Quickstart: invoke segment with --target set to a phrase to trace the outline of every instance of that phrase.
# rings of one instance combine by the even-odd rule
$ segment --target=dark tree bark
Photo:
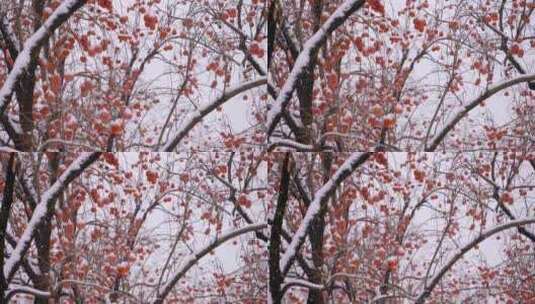
[[[273,303],[280,303],[283,295],[281,288],[284,278],[281,272],[279,264],[280,259],[281,243],[282,228],[288,197],[288,193],[290,181],[290,174],[289,169],[290,155],[288,152],[285,156],[282,167],[282,172],[276,208],[271,230],[269,246],[269,269],[270,273],[269,278],[269,287]]]

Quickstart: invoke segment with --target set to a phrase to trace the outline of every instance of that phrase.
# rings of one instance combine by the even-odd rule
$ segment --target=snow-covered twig
[[[51,187],[44,192],[39,202],[34,210],[31,218],[22,235],[18,241],[10,256],[6,261],[3,267],[4,276],[7,282],[10,282],[18,268],[24,256],[29,248],[38,227],[44,222],[52,209],[53,205],[57,198],[63,191],[69,183],[79,176],[85,169],[98,159],[100,153],[84,153],[74,161],[71,164],[61,175]]]
[[[283,292],[292,287],[297,286],[302,287],[313,290],[324,290],[329,287],[331,283],[334,279],[334,275],[324,284],[317,284],[306,280],[294,278],[286,278],[283,287]],[[411,300],[413,299],[409,296],[405,295],[389,295],[381,294],[381,293],[378,285],[376,292],[376,296],[367,302],[370,304],[379,302],[382,300],[393,298],[405,298]],[[342,274],[346,276],[359,278],[359,276],[350,274]],[[341,277],[342,273],[336,275]]]
[[[85,4],[87,0],[66,0],[58,7],[42,25],[24,44],[22,51],[18,55],[15,61],[12,69],[0,90],[0,116],[3,115],[9,104],[9,101],[17,83],[24,72],[30,65],[32,58],[36,58],[44,42],[48,40],[51,34],[69,18],[74,12]]]
[[[204,105],[189,115],[182,123],[180,128],[176,132],[173,138],[160,149],[159,151],[172,152],[179,143],[189,132],[192,129],[207,115],[232,98],[237,95],[256,87],[267,84],[267,77],[261,77],[261,78],[241,84],[239,86],[226,90],[222,95],[205,105]]]
[[[338,169],[327,183],[324,184],[315,194],[313,200],[309,206],[302,222],[292,239],[280,261],[280,269],[283,274],[287,273],[300,247],[303,243],[306,237],[307,232],[312,222],[316,217],[319,214],[322,204],[328,200],[338,187],[352,172],[369,158],[372,152],[356,152],[351,154],[347,160]]]
[[[282,113],[287,106],[296,87],[299,79],[303,76],[307,68],[313,61],[322,45],[329,35],[330,35],[352,15],[356,11],[364,5],[365,0],[345,0],[336,10],[313,36],[306,41],[301,52],[297,58],[291,71],[284,85],[272,107],[268,112],[267,119],[268,134],[271,134],[281,117]]]
[[[164,286],[162,292],[158,291],[157,299],[152,303],[157,304],[162,304],[164,300],[174,287],[179,280],[186,274],[188,270],[192,267],[203,257],[227,241],[246,233],[263,229],[267,227],[267,223],[257,223],[224,233],[212,240],[201,249],[186,258],[181,266],[172,276],[169,282]]]
[[[535,223],[535,218],[523,218],[525,219],[520,219],[496,226],[482,233],[477,237],[467,244],[460,249],[458,253],[453,256],[440,270],[433,278],[428,286],[425,287],[423,292],[418,296],[415,302],[417,304],[423,304],[430,295],[433,290],[440,281],[445,274],[452,268],[454,264],[458,261],[469,251],[478,245],[485,240],[498,233],[508,229],[519,227],[524,225],[531,224]]]
[[[371,299],[368,303],[371,304],[381,302],[379,301],[384,302],[384,300],[389,299],[398,298],[402,298],[401,296],[391,295],[379,295]]]
[[[20,140],[20,136],[22,135],[23,131],[21,126],[18,120],[11,114],[6,115],[0,116],[0,123],[3,124],[7,135],[8,135],[8,139],[4,141],[8,143],[10,138],[13,142],[17,142],[17,140]]]
[[[425,142],[426,147],[424,147],[426,152],[431,152],[435,151],[439,144],[443,141],[445,137],[456,125],[459,121],[463,118],[473,109],[492,96],[502,91],[503,90],[520,83],[534,81],[535,79],[535,74],[526,74],[521,76],[495,84],[490,87],[484,92],[468,104],[451,119],[434,138],[429,146]]]

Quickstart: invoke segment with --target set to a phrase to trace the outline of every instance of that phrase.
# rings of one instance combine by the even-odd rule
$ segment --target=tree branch
[[[272,107],[268,112],[267,119],[268,137],[272,133],[288,104],[297,85],[299,80],[305,75],[309,66],[315,59],[321,47],[328,37],[340,26],[355,12],[363,6],[366,0],[347,0],[340,5],[321,27],[311,38],[307,40],[303,47],[301,52],[297,58],[293,67],[282,89]]]
[[[26,286],[15,286],[15,287],[9,290],[6,296],[6,301],[9,302],[12,297],[19,293],[23,293],[32,295],[36,298],[42,298],[46,299],[51,297],[51,293],[47,291],[43,291],[32,287]]]
[[[527,218],[509,222],[495,227],[494,227],[489,230],[482,233],[476,238],[461,248],[459,252],[452,257],[446,265],[442,267],[440,271],[436,274],[429,284],[420,295],[416,300],[415,304],[423,304],[431,294],[433,290],[440,281],[445,274],[452,268],[454,264],[458,261],[470,250],[478,245],[485,240],[498,233],[511,228],[519,227],[524,225],[531,224],[535,223],[535,218]]]
[[[207,115],[226,102],[237,95],[256,87],[267,84],[267,77],[261,77],[259,79],[244,83],[223,93],[223,94],[211,102],[201,107],[186,118],[172,140],[170,141],[161,148],[161,151],[168,152],[172,152],[183,138]]]
[[[98,159],[101,153],[85,153],[74,161],[71,164],[48,190],[44,192],[39,203],[34,210],[32,217],[8,260],[4,263],[3,270],[7,283],[11,281],[15,273],[19,267],[22,260],[29,248],[38,228],[50,214],[49,210],[53,210],[50,205],[55,203],[56,200],[66,187],[84,171],[89,166]]]
[[[267,223],[260,223],[246,226],[223,234],[215,238],[201,249],[187,258],[185,260],[180,268],[175,273],[170,280],[164,287],[162,292],[158,292],[157,298],[152,304],[162,304],[167,296],[172,290],[176,284],[187,272],[193,266],[203,257],[227,241],[241,235],[246,233],[263,229],[267,227]]]
[[[494,85],[490,87],[482,94],[476,98],[467,105],[459,112],[455,116],[451,121],[447,123],[445,127],[438,133],[432,141],[431,145],[425,148],[425,152],[431,152],[435,151],[439,144],[443,141],[446,136],[456,125],[459,121],[463,118],[473,109],[492,96],[498,93],[503,90],[520,83],[534,81],[535,79],[535,74],[529,74],[527,75],[523,75]]]
[[[289,170],[290,154],[286,153],[282,168],[282,174],[280,182],[279,191],[274,218],[271,228],[269,247],[269,280],[268,303],[279,303],[282,297],[281,290],[281,286],[283,279],[279,266],[279,262],[280,256],[282,227],[288,199],[288,193],[290,182],[290,172]]]
[[[67,0],[62,3],[50,16],[38,30],[24,43],[24,47],[17,57],[12,70],[5,81],[0,91],[0,116],[3,115],[9,104],[10,98],[19,80],[30,63],[32,58],[37,57],[42,46],[49,38],[54,31],[58,28],[77,10],[85,4],[87,0]]]
[[[13,202],[14,185],[15,181],[16,173],[15,162],[16,154],[11,152],[7,166],[5,181],[5,185],[3,191],[3,195],[2,204],[0,212],[0,265],[4,264],[5,241],[7,233],[7,226],[9,218],[11,211],[11,206]],[[8,286],[5,276],[0,272],[0,290],[3,292]]]
[[[371,156],[373,152],[355,152],[339,167],[330,180],[326,183],[315,193],[314,198],[307,210],[302,222],[292,239],[284,255],[281,257],[280,268],[283,274],[287,273],[298,251],[305,240],[309,228],[314,219],[317,217],[321,209],[321,205],[329,199],[343,181],[357,168],[362,164]]]

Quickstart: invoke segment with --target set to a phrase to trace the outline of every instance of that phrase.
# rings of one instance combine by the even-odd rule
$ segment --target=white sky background
[[[206,133],[202,131],[214,121],[218,121],[212,125],[221,125],[221,123],[228,123],[233,132],[238,133],[244,131],[249,127],[252,120],[250,116],[251,97],[245,102],[242,97],[243,93],[224,103],[222,113],[215,111],[204,118],[202,123],[192,130],[190,138],[195,139],[201,137],[194,135]],[[240,247],[241,243],[234,245],[229,241],[215,250],[215,257],[206,256],[199,265],[207,265],[219,261],[223,267],[227,272],[235,271],[238,264]],[[145,78],[150,79],[160,76],[162,72],[166,70],[167,65],[158,60],[153,60],[146,68],[145,72],[141,75]],[[159,211],[153,214],[147,221],[149,229],[155,228],[165,233],[168,232],[169,227],[160,223],[168,216]],[[149,115],[151,121],[158,121],[163,122],[164,118],[167,114],[167,109],[171,106],[171,102],[164,99]],[[219,81],[220,85],[216,91],[206,87],[202,92],[206,98],[199,99],[205,103],[216,97],[221,91],[221,81]],[[230,87],[237,85],[244,81],[239,72],[235,71],[231,82]],[[168,86],[169,78],[164,77],[159,79],[154,85]],[[214,76],[205,74],[211,78],[201,76],[200,81],[202,83],[209,84]],[[209,237],[204,239],[195,239],[196,245],[201,245],[213,237],[213,232]],[[200,62],[199,66],[206,66],[208,62],[203,62],[201,57],[196,57]],[[266,61],[255,57],[262,66],[267,67]],[[260,177],[266,174],[261,174],[266,170],[261,167],[259,171]],[[246,241],[250,236],[246,235],[239,238]],[[267,51],[267,46],[264,39],[263,48]],[[223,232],[230,228],[228,225],[223,227]],[[181,100],[178,105],[186,103],[189,101]],[[250,4],[250,0],[245,0],[244,5]],[[203,231],[203,227],[199,226],[199,231]],[[163,261],[156,261],[156,263],[163,264]],[[248,212],[255,212],[254,208]],[[177,13],[181,10],[177,8]],[[253,216],[253,218],[258,218],[258,216]],[[214,131],[222,131],[215,129]]]
[[[141,119],[141,126],[147,129],[144,138],[150,137],[154,144],[172,106],[172,102],[183,80],[176,72],[176,68],[162,61],[160,56],[177,64],[186,64],[186,59],[177,45],[187,44],[184,39],[174,39],[173,44],[174,48],[169,51],[162,50],[160,54],[147,63],[135,87],[134,97],[130,100],[131,105],[139,101],[142,105],[151,103],[153,99],[159,100]],[[214,111],[205,117],[189,134],[190,141],[186,139],[178,146],[178,150],[189,149],[197,144],[201,151],[203,147],[221,146],[219,132],[231,131],[235,135],[248,129],[255,120],[251,114],[255,105],[263,104],[257,97],[265,93],[265,86],[260,86],[232,98],[222,106],[222,112]],[[197,106],[202,106],[212,101],[222,93],[224,89],[222,78],[218,78],[218,86],[214,89],[209,87],[214,78],[213,72],[205,70],[213,51],[205,59],[201,54],[205,49],[200,43],[196,48],[195,58],[198,63],[189,75],[197,78],[199,87],[190,98],[182,96],[179,100],[170,124],[172,130],[176,130],[187,115]],[[191,1],[184,5],[177,6],[175,0],[161,0],[161,3],[148,9],[151,14],[159,17],[163,16],[166,4],[172,3],[176,19],[171,22],[171,28],[176,28],[179,34],[183,26],[181,19],[187,15],[190,16],[192,10],[198,10],[198,6],[205,5],[195,1]],[[113,0],[113,14],[129,16],[127,24],[128,33],[138,29],[142,33],[147,32],[143,19],[143,14],[126,11],[136,1],[128,0]],[[259,77],[249,64],[241,65],[230,63],[233,67],[230,83],[225,88],[230,88]],[[127,43],[117,42],[116,32],[101,32],[99,28],[94,28],[98,35],[111,40],[113,47],[117,46],[120,50],[118,57],[126,64],[132,56],[132,51]],[[153,47],[156,34],[152,33],[138,39],[140,52],[138,59],[134,65],[134,69],[139,68],[141,61]],[[95,60],[89,59],[84,65],[79,66],[77,62],[68,62],[67,65],[76,72],[83,72],[85,66],[99,73],[109,73],[101,63],[101,59]],[[138,125],[131,122],[126,124],[126,138],[134,138],[134,142],[139,142]],[[256,61],[266,69],[267,48],[267,39],[257,42],[266,54],[263,58],[254,57]],[[155,92],[155,96],[149,100],[142,97],[136,97],[135,92],[141,89]],[[230,56],[241,63],[244,57],[241,51],[236,49],[226,55]],[[222,25],[220,32],[234,38],[236,34]],[[84,33],[89,30],[87,23],[80,23],[78,29]],[[248,35],[250,28],[244,21],[243,31]],[[244,0],[243,5],[244,9],[251,4],[251,0]],[[215,0],[207,1],[214,7],[221,2]],[[205,29],[195,25],[192,31],[204,31]],[[247,101],[242,98],[245,93],[249,96]],[[166,131],[163,138],[164,144],[168,135]],[[229,8],[236,4],[229,0]],[[92,37],[91,41],[93,45],[97,42]],[[176,54],[177,62],[172,60]],[[250,71],[243,75],[246,68]],[[96,95],[96,102],[101,97]],[[35,109],[41,108],[39,103]],[[185,113],[179,113],[182,108]],[[192,16],[199,16],[198,12]],[[116,79],[119,83],[123,79]],[[263,34],[266,35],[264,26]],[[247,45],[252,43],[248,40]],[[159,22],[164,23],[160,18]]]
[[[424,228],[425,229],[438,229],[439,232],[441,227],[445,226],[444,225],[443,221],[437,221],[432,219],[436,216],[436,212],[428,208],[420,208],[417,212],[411,225],[412,229]],[[467,254],[468,260],[469,260],[470,253],[474,254],[475,252],[479,251],[478,254],[482,254],[487,257],[487,260],[492,264],[499,262],[502,256],[501,251],[502,247],[502,243],[498,241],[494,238],[490,238],[483,242],[480,247],[482,249],[473,251]],[[407,157],[407,153],[401,152],[399,153],[389,153],[389,165],[392,165],[392,170],[398,170],[400,169],[399,165],[406,161]],[[430,260],[431,255],[436,243],[430,241],[428,250],[423,249],[420,253],[423,260]],[[460,238],[465,242],[460,244],[461,246],[470,241],[474,236],[467,234],[465,238]],[[463,224],[467,227],[470,223],[466,222]],[[463,215],[463,210],[458,213]],[[433,160],[431,155],[431,156],[429,161]]]
[[[219,144],[204,135],[214,133],[216,138],[220,137],[216,132],[227,131],[221,129],[221,125],[228,125],[232,130],[234,134],[245,131],[253,120],[250,114],[253,103],[251,96],[259,96],[258,92],[264,92],[264,87],[259,88],[248,91],[249,99],[244,101],[241,94],[226,102],[221,112],[215,111],[207,116],[191,131],[189,136],[192,140],[201,142],[205,141],[211,144]],[[217,248],[214,256],[205,256],[198,265],[194,266],[187,277],[195,277],[200,278],[202,273],[213,268],[214,263],[220,264],[227,273],[235,272],[239,264],[240,249],[251,236],[251,232],[240,237],[237,245],[232,245],[232,240]],[[176,91],[182,79],[172,75],[161,76],[170,70],[169,66],[156,57],[147,64],[140,78],[138,85],[144,86],[150,83],[149,88],[172,88]],[[204,70],[208,63],[207,59],[197,56],[198,64],[193,73],[198,78],[200,85],[200,93],[194,95],[193,100],[200,105],[210,102],[222,92],[222,79],[218,79],[218,86],[215,90],[207,87],[213,79],[212,73]],[[173,96],[166,94],[157,97],[161,102],[153,107],[143,120],[142,125],[152,128],[156,125],[162,126],[171,107]],[[160,209],[156,209],[145,222],[143,231],[152,231],[151,233],[173,234],[178,227],[169,224],[169,216]],[[189,242],[192,249],[201,247],[214,237],[214,230],[206,237],[202,232],[205,228],[200,222],[194,225],[195,230],[194,239]],[[136,20],[132,19],[132,13],[126,13],[126,8],[135,2],[131,0],[113,0],[114,13],[129,15],[129,24],[135,24]],[[158,267],[162,267],[167,257],[169,246],[162,244],[159,254],[152,254],[147,263]],[[254,73],[249,73],[249,79],[245,79],[239,69],[244,67],[237,67],[233,72],[228,88],[255,78]],[[137,153],[118,153],[121,166],[127,167],[137,160]],[[254,219],[262,220],[260,205],[254,205],[248,211]],[[189,5],[199,3],[193,0],[190,4],[180,7],[175,7],[177,17],[182,17],[189,9]],[[257,177],[260,183],[267,178],[265,165],[260,166]],[[191,109],[190,101],[183,97],[178,103],[177,109],[183,108]],[[141,54],[140,58],[143,58],[151,44],[140,44]],[[178,153],[169,154],[169,157],[181,157],[186,145],[182,144]],[[170,58],[179,49],[175,47],[172,51],[163,52],[165,57]],[[177,253],[189,254],[189,250],[179,245]],[[142,17],[139,21],[139,27],[142,31],[146,31]],[[242,57],[240,51],[235,51],[235,59],[241,61]],[[223,232],[232,228],[227,221],[223,227]],[[265,60],[254,58],[266,68]],[[265,40],[260,45],[267,52],[267,46]],[[165,6],[167,2],[177,2],[173,1],[162,0],[161,7]],[[244,0],[243,6],[250,4],[251,0]],[[192,219],[199,218],[201,214],[193,214]],[[175,125],[179,125],[183,117],[180,117]],[[127,130],[130,134],[136,130],[131,128]],[[200,266],[205,266],[205,271],[200,271]],[[176,21],[174,25],[181,25],[181,21]],[[155,13],[157,8],[153,7],[151,12]],[[196,50],[203,50],[199,45]],[[160,133],[155,133],[155,140]],[[180,265],[173,265],[174,270]],[[135,67],[140,66],[137,61]]]
[[[219,120],[228,122],[235,133],[241,132],[251,125],[250,108],[251,101],[244,101],[239,95],[224,105],[222,115],[216,112],[205,118],[202,124],[198,126],[193,130],[192,134],[202,134],[203,126],[211,125],[210,121]],[[487,107],[474,110],[468,117],[479,117],[482,112],[490,111],[497,124],[503,124],[509,121],[511,117],[511,104],[503,94],[499,94],[487,101]],[[214,258],[209,256],[202,260],[200,265],[208,265],[218,260],[227,272],[233,272],[238,265],[237,260],[241,243],[237,246],[233,245],[231,241],[216,249]],[[483,243],[475,255],[483,255],[490,264],[497,264],[503,258],[498,248],[502,248],[503,243],[492,238]],[[147,229],[156,229],[168,234],[169,226],[160,224],[166,220],[166,214],[158,211],[152,214],[147,221]],[[149,80],[160,75],[167,67],[157,60],[153,60],[147,67],[142,77]],[[156,106],[154,110],[150,115],[150,121],[163,121],[167,113]],[[414,76],[424,78],[430,67],[427,63],[423,62],[416,66]],[[535,58],[533,54],[527,54],[522,61],[524,66],[529,72],[535,65]],[[429,225],[429,217],[433,215],[425,207],[415,219]],[[404,5],[405,0],[386,1],[387,10],[396,9]],[[207,98],[200,98],[205,102],[210,100],[221,91],[206,89],[202,93]],[[401,163],[405,157],[403,153],[389,154],[392,159],[391,164]],[[136,161],[136,155],[132,153],[124,153],[124,158],[118,158],[125,163]],[[242,80],[238,75],[234,75],[231,85],[239,84]],[[165,78],[160,78],[154,85],[168,86]],[[207,239],[195,239],[195,245],[203,245],[213,234]],[[170,107],[170,101],[162,100],[160,107],[165,108]],[[130,1],[119,1],[120,5],[113,6],[118,9]],[[431,113],[428,108],[423,106],[422,110],[427,116]],[[154,262],[162,266],[164,261],[156,258]],[[252,212],[258,212],[257,217],[263,211],[252,208]],[[494,83],[503,79],[497,74]],[[466,96],[468,100],[479,93],[474,91],[472,96]],[[250,236],[249,234],[240,239],[245,242]],[[201,82],[209,83],[211,79],[201,79]],[[199,267],[196,266],[191,270],[195,273]],[[228,226],[223,228],[223,231],[228,230]],[[437,4],[444,1],[436,1]],[[267,176],[261,176],[264,180]],[[266,170],[259,170],[260,173]],[[268,46],[264,46],[266,51]],[[162,255],[163,259],[167,255]],[[203,229],[199,226],[199,230]]]
[[[445,200],[444,195],[438,194],[438,200],[428,200],[424,206],[418,209],[408,229],[408,234],[413,233],[426,235],[428,243],[402,258],[399,273],[400,277],[415,275],[419,271],[424,275],[427,268],[426,263],[430,262],[445,224],[444,216],[438,212],[448,210],[451,205]],[[478,272],[477,265],[484,265],[490,268],[496,267],[505,261],[504,249],[508,247],[509,236],[519,234],[515,229],[510,229],[490,238],[481,243],[477,249],[470,250],[449,272],[455,279],[462,280],[467,277],[475,277],[477,282]],[[445,251],[444,258],[436,261],[439,267],[434,267],[430,273],[431,277],[456,253],[458,249],[467,244],[480,234],[479,226],[476,222],[476,228],[470,232],[468,228],[472,223],[472,218],[466,215],[467,208],[475,205],[476,201],[468,201],[465,207],[461,202],[464,198],[461,194],[455,200],[455,205],[458,209],[454,217],[460,224],[459,232],[445,239],[441,252]],[[428,173],[440,169],[440,181],[451,187],[460,186],[465,187],[459,180],[446,181],[444,173],[451,171],[461,175],[464,171],[464,166],[460,168],[461,159],[466,158],[470,159],[478,157],[478,153],[452,153],[416,153],[416,160],[425,154],[429,160],[417,162],[415,166],[425,168]],[[400,194],[394,194],[391,184],[378,184],[378,179],[373,177],[376,171],[368,172],[368,165],[364,164],[362,168],[357,169],[348,180],[353,179],[356,184],[360,186],[372,183],[367,187],[371,189],[383,190],[392,195],[393,200],[386,204],[394,206],[399,211],[403,202]],[[405,185],[414,179],[411,168],[401,166],[407,159],[407,152],[388,153],[388,172],[399,171],[402,175],[391,182]],[[365,204],[360,196],[352,202],[350,214],[353,219],[369,218],[374,219],[376,215],[382,216],[378,206],[367,205],[366,210],[360,208]],[[515,186],[532,184],[533,172],[528,163],[524,162],[517,179],[515,179]],[[494,217],[502,212],[494,210],[496,203],[491,199],[485,199],[481,201],[489,205],[486,211],[487,221],[485,231],[497,225]],[[529,217],[529,206],[524,205],[516,190],[513,194],[516,203],[511,209],[517,218]],[[410,208],[414,208],[417,201],[422,197],[423,185],[417,185],[411,191]],[[404,272],[409,258],[418,268]],[[359,228],[353,230],[348,239],[360,238]],[[306,166],[301,154],[296,152],[296,159],[300,165]],[[528,191],[527,201],[531,202],[535,196],[535,190]],[[409,281],[421,283],[405,277],[403,286],[407,288]],[[456,300],[469,296],[471,291],[463,292]],[[488,185],[480,179],[481,186],[488,190]],[[326,263],[334,263],[330,256],[326,256]],[[505,223],[510,220],[504,215],[500,223]],[[450,278],[446,275],[443,279],[443,283],[448,282]],[[353,244],[349,241],[347,245],[350,249]],[[316,170],[320,160],[316,159]],[[348,153],[344,153],[344,159],[348,157]],[[435,161],[439,161],[440,166],[435,165]],[[412,290],[418,293],[421,289]],[[469,189],[461,189],[470,193]],[[449,191],[441,191],[441,193],[449,193]],[[534,226],[526,226],[531,230]],[[441,211],[432,210],[433,207]],[[454,164],[451,159],[456,159]],[[309,246],[307,241],[304,246]],[[454,170],[448,169],[454,166]],[[488,303],[494,303],[490,299]],[[374,254],[372,249],[369,253]],[[370,193],[375,194],[375,190]],[[303,291],[302,295],[307,293]],[[474,181],[473,177],[470,182]]]

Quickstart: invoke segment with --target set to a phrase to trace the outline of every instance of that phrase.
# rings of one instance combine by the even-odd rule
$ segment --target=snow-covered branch
[[[157,299],[152,303],[156,304],[162,304],[164,300],[174,287],[179,280],[186,274],[188,270],[192,267],[202,258],[227,241],[246,233],[264,229],[267,227],[267,223],[259,223],[250,225],[224,233],[212,240],[201,249],[186,258],[181,266],[172,276],[168,283],[163,287],[162,292],[158,291]]]
[[[3,141],[7,143],[10,139],[15,143],[20,142],[23,131],[18,119],[15,119],[14,115],[8,113],[7,115],[0,115],[0,123],[4,125],[5,131],[8,136],[6,139],[2,139]]]
[[[313,145],[310,145],[304,144],[287,139],[277,139],[270,144],[267,150],[271,151],[278,147],[285,147],[289,148],[294,149],[298,152],[311,152],[319,150]]]
[[[331,288],[334,281],[338,278],[345,278],[362,279],[372,281],[379,284],[380,287],[383,282],[379,280],[374,280],[367,277],[366,278],[366,274],[358,274],[340,273],[336,273],[330,277],[322,284],[317,284],[306,280],[295,278],[286,278],[283,287],[283,293],[285,293],[288,289],[292,287],[297,286],[309,289],[318,290],[323,290]],[[386,299],[397,298],[404,298],[412,301],[414,300],[408,293],[408,292],[398,286],[394,286],[403,294],[391,295],[381,294],[378,286],[375,297],[366,302],[370,304],[375,303],[382,302]]]
[[[473,109],[492,96],[502,91],[503,90],[520,83],[534,81],[535,79],[535,74],[525,74],[512,79],[501,82],[491,86],[475,99],[469,103],[450,120],[434,138],[429,146],[425,147],[425,152],[433,152],[442,142],[447,134],[455,127],[458,122],[462,119]]]
[[[98,159],[101,153],[84,153],[71,163],[69,167],[65,170],[52,186],[43,193],[39,202],[34,210],[31,218],[22,235],[18,241],[10,256],[6,261],[3,267],[3,271],[7,282],[9,283],[20,265],[24,256],[28,250],[35,234],[39,226],[43,223],[53,210],[53,205],[63,190],[89,166]]]
[[[46,298],[44,299],[51,297],[51,293],[47,291],[43,291],[32,287],[26,286],[17,285],[13,285],[7,290],[6,294],[5,299],[8,303],[9,302],[11,298],[17,294],[22,293],[31,295],[37,298]]]
[[[29,66],[33,58],[36,58],[43,44],[49,39],[50,35],[70,17],[74,12],[85,4],[87,0],[65,0],[61,4],[32,36],[25,42],[22,50],[18,55],[14,63],[13,68],[6,79],[0,91],[0,116],[3,115],[9,104],[10,98],[20,78]]]
[[[316,217],[319,214],[322,204],[328,200],[342,182],[357,168],[367,160],[371,156],[372,152],[356,152],[351,154],[347,160],[338,169],[327,183],[324,184],[315,194],[313,200],[309,206],[302,222],[292,239],[280,261],[280,268],[283,274],[287,273],[298,251],[306,238],[307,232],[312,222]]]
[[[0,152],[9,153],[17,153],[21,151],[8,147],[6,146],[4,147],[0,147]]]
[[[428,286],[425,287],[424,291],[420,294],[416,300],[415,304],[423,304],[430,295],[433,290],[440,281],[445,274],[452,268],[454,264],[458,261],[469,251],[478,245],[485,240],[498,233],[508,229],[519,227],[524,225],[531,224],[535,223],[535,218],[523,218],[525,219],[520,219],[496,226],[480,234],[480,235],[464,246],[448,261],[432,279]]]
[[[176,132],[173,138],[160,149],[161,151],[172,152],[179,143],[189,132],[192,129],[207,115],[232,98],[239,94],[256,87],[267,84],[267,77],[261,77],[261,78],[241,84],[238,86],[227,90],[221,95],[214,100],[205,105],[204,105],[189,115],[182,123],[180,128]]]
[[[267,117],[268,134],[271,134],[281,117],[282,113],[287,106],[296,87],[299,79],[303,76],[307,68],[313,61],[322,45],[328,37],[356,11],[362,7],[366,1],[364,0],[347,0],[341,4],[314,35],[305,42],[301,52],[297,58],[291,71],[276,100],[269,111]]]
[[[325,286],[321,284],[312,283],[312,282],[305,280],[293,278],[289,278],[285,279],[285,284],[284,284],[282,289],[285,290],[293,286],[297,286],[304,287],[310,289],[321,290],[325,289]]]

